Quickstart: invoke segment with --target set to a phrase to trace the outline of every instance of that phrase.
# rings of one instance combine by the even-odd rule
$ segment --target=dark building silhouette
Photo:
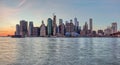
[[[20,23],[20,35],[24,37],[25,35],[25,37],[28,36],[28,32],[27,28],[28,24],[27,21],[23,20],[21,20]]]
[[[18,24],[16,24],[16,30],[15,35],[20,35],[20,25]]]
[[[29,25],[28,33],[30,37],[33,36],[33,28],[34,26],[32,20],[31,22],[30,20]]]

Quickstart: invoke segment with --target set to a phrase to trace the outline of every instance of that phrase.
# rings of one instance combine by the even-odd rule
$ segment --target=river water
[[[4,37],[0,37],[0,65],[120,65],[120,38],[44,38],[40,37],[24,38],[16,38]]]

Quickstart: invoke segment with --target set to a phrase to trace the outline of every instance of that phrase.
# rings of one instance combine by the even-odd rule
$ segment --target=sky
[[[17,23],[18,25],[20,20],[33,21],[34,25],[35,26],[39,26],[41,25],[41,21],[44,20],[44,22],[47,26],[47,19],[49,18],[53,18],[53,12],[57,17],[57,23],[59,23],[58,19],[63,19],[64,22],[75,18],[76,16],[78,20],[81,27],[83,27],[83,26],[85,22],[89,22],[89,18],[92,18],[93,20],[93,29],[96,30],[100,29],[104,29],[108,26],[110,26],[112,22],[117,22],[118,24],[118,30],[120,30],[120,0],[0,0],[0,36],[10,35],[14,34],[15,30],[15,27]]]

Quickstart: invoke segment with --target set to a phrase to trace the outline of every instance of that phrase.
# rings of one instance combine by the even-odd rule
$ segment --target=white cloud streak
[[[28,0],[21,0],[21,1],[18,5],[18,7],[22,7],[27,1]]]

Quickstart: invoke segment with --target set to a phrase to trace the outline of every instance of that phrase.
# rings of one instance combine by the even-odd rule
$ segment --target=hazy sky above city
[[[55,13],[57,17],[57,22],[58,24],[58,19],[62,18],[64,22],[75,18],[76,16],[78,20],[81,27],[82,27],[84,23],[89,21],[89,18],[93,18],[93,25],[95,30],[99,29],[103,29],[107,27],[108,26],[110,26],[112,22],[117,22],[119,26],[120,26],[120,0],[0,0],[0,31],[0,35],[2,35],[13,34],[13,33],[15,30],[15,25],[19,23],[19,21],[25,19],[23,20],[32,21],[34,22],[34,26],[39,26],[41,25],[41,21],[44,20],[45,24],[47,23],[47,19],[53,17],[53,13]],[[120,27],[119,28],[120,31]]]

